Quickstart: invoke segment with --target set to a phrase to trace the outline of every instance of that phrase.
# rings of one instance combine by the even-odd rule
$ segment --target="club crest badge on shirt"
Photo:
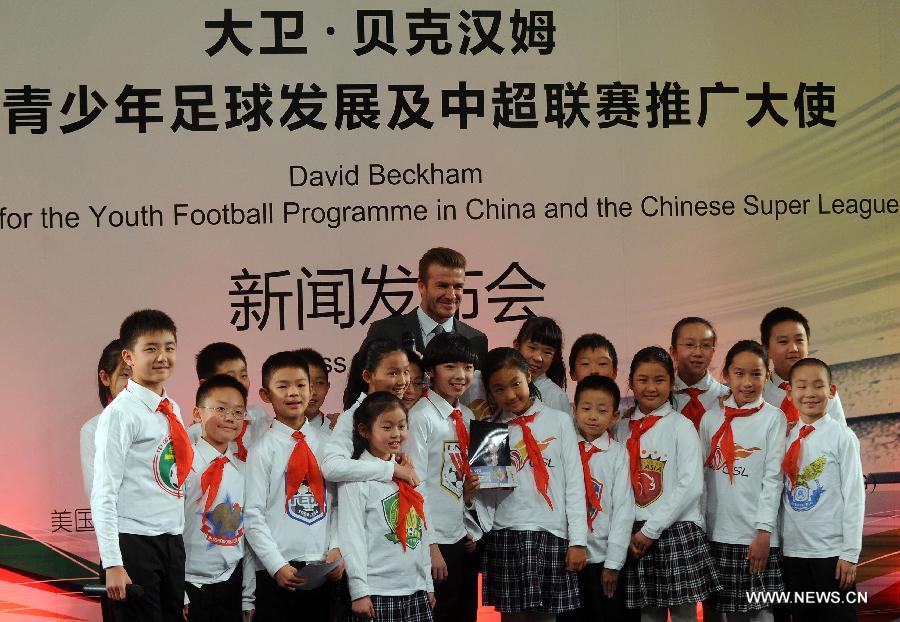
[[[591,477],[591,480],[595,494],[597,495],[597,499],[602,499],[603,483]],[[593,508],[588,502],[587,507],[588,515],[590,520],[594,520],[599,512],[596,508]]]
[[[794,511],[801,512],[809,511],[817,505],[826,490],[818,480],[822,473],[826,464],[826,456],[820,456],[801,470],[798,475],[794,487],[790,488],[789,483],[785,487],[785,494],[791,507]]]
[[[735,444],[734,450],[735,459],[735,463],[733,467],[733,475],[740,477],[749,477],[746,465],[736,464],[740,461],[749,457],[762,448],[753,446],[755,447],[746,448],[738,444]],[[709,467],[728,476],[728,470],[724,455],[721,450],[721,446],[717,446],[714,456],[713,462]]]
[[[182,497],[182,492],[178,486],[178,477],[173,445],[171,437],[167,435],[158,446],[153,459],[153,471],[155,480],[159,487],[168,494],[175,497]]]
[[[309,487],[307,481],[304,480],[297,492],[289,501],[287,505],[287,514],[291,518],[307,525],[312,525],[324,519],[328,509],[327,492],[324,506],[324,510],[320,507]]]
[[[390,531],[384,535],[387,540],[398,545],[400,541],[396,534],[399,511],[399,493],[395,493],[382,500],[382,506],[386,523]],[[407,546],[412,549],[416,549],[423,537],[423,523],[417,512],[411,507],[407,515],[406,531],[407,535]]]
[[[661,459],[668,456],[661,456],[654,459],[649,452],[641,451],[648,457],[641,457],[638,475],[638,485],[634,490],[635,502],[638,507],[646,507],[652,504],[659,498],[663,491],[663,474],[667,460]]]
[[[462,495],[464,479],[463,473],[462,456],[460,450],[458,441],[444,441],[441,462],[441,487],[458,500]]]
[[[510,451],[511,464],[520,472],[528,462],[530,458],[524,440],[520,440]],[[556,437],[548,437],[541,441],[537,441],[537,445],[541,452],[545,451]],[[545,457],[545,463],[549,464]]]
[[[208,511],[203,517],[201,531],[209,543],[209,548],[216,546],[230,547],[239,545],[244,532],[243,527],[243,515],[241,506],[237,503],[233,503],[229,495],[226,495],[225,500]]]

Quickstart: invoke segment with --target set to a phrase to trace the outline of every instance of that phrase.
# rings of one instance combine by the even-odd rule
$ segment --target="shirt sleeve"
[[[852,563],[857,563],[861,549],[865,507],[864,506],[864,478],[861,464],[859,443],[855,434],[846,427],[841,430],[840,455],[841,491],[843,499],[843,515],[842,519],[843,545],[839,558]]]
[[[567,521],[567,533],[570,546],[586,546],[587,540],[587,528],[586,503],[583,470],[574,426],[570,424],[568,418],[563,414],[560,418],[561,455],[564,459],[565,475],[565,509]]]
[[[273,458],[272,448],[267,446],[257,446],[249,451],[246,470],[246,495],[244,516],[245,526],[245,536],[254,553],[268,573],[273,576],[288,563],[282,554],[272,534],[266,519],[267,501]]]
[[[138,424],[127,412],[112,408],[108,408],[101,414],[95,439],[94,473],[91,500],[91,512],[103,568],[123,565],[118,536],[117,500],[124,475],[126,457],[137,433]]]
[[[360,482],[373,480],[377,481],[388,482],[393,479],[394,465],[389,461],[365,461],[355,460],[351,458],[353,452],[352,431],[353,415],[345,411],[339,417],[325,448],[321,469],[325,479],[335,482]]]
[[[773,533],[776,528],[784,482],[781,467],[786,449],[786,421],[779,411],[773,414],[766,437],[766,450],[762,483],[755,519],[755,529]]]
[[[843,425],[847,425],[845,413],[842,404],[839,394],[837,392],[833,398],[829,403],[827,411],[831,417]]]
[[[409,455],[412,465],[423,484],[417,489],[423,497],[423,507],[426,517],[431,517],[430,506],[427,491],[427,487],[424,483],[428,476],[428,446],[433,430],[433,423],[430,416],[423,412],[415,412],[415,416],[409,417],[409,433],[406,444],[406,450]],[[429,545],[434,543],[434,531],[430,529],[425,532],[424,542]]]
[[[338,530],[341,535],[339,542],[344,561],[351,601],[370,595],[367,579],[368,561],[367,532],[365,523],[366,515],[366,505],[369,485],[364,482],[348,482],[338,485],[339,503],[342,509],[338,516]]]
[[[242,562],[242,611],[250,611],[255,609],[256,571],[255,565],[251,554],[245,553]]]
[[[635,515],[635,508],[633,490],[631,486],[627,452],[620,452],[621,458],[615,466],[615,471],[612,483],[613,488],[611,497],[613,505],[607,547],[606,559],[603,567],[614,570],[619,570],[624,566],[630,541]]]
[[[674,430],[675,442],[676,469],[674,474],[674,487],[669,489],[669,494],[664,496],[652,517],[641,527],[641,532],[650,539],[657,540],[663,531],[669,527],[693,504],[698,502],[703,492],[702,462],[699,436],[690,421],[682,417]],[[667,479],[666,484],[670,483],[673,479]]]

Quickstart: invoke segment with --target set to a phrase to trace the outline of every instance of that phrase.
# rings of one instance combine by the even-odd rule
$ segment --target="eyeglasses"
[[[221,406],[207,407],[199,407],[199,409],[213,410],[215,414],[224,419],[229,416],[234,420],[241,421],[245,419],[247,415],[247,412],[243,410],[231,410]]]
[[[699,350],[703,353],[707,354],[715,350],[715,346],[707,343],[699,344],[692,343],[688,342],[689,343],[677,343],[676,345],[680,347],[684,347],[690,351]]]
[[[422,389],[426,389],[430,388],[431,384],[430,383],[430,379],[426,378],[425,379],[416,381],[411,381],[411,384],[416,387]]]

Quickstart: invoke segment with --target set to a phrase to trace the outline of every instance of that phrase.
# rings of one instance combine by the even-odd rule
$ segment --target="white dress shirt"
[[[434,330],[438,325],[438,323],[426,314],[419,306],[416,311],[419,324],[421,328],[423,344],[426,348],[431,339],[435,336]],[[443,332],[453,332],[454,328],[454,318],[452,317],[440,324],[443,328]]]
[[[431,389],[408,411],[409,431],[406,447],[414,468],[425,484],[418,489],[425,498],[425,510],[429,520],[429,530],[433,543],[444,544],[455,543],[465,536],[463,492],[464,475],[454,462],[461,459],[459,443],[455,424],[450,415],[456,407],[460,410],[464,424],[467,428],[472,419],[472,412],[463,405],[455,407]]]
[[[245,536],[258,561],[256,570],[265,569],[271,576],[291,561],[322,562],[333,545],[332,507],[334,491],[332,486],[326,481],[324,511],[319,506],[305,481],[286,504],[286,466],[297,442],[293,437],[294,429],[275,419],[264,435],[249,449],[246,474]],[[317,427],[306,420],[300,430],[318,462],[322,454],[323,444]]]
[[[97,414],[86,422],[82,427],[80,431],[80,455],[83,478],[84,489],[88,500],[90,500],[93,481],[95,450],[95,438],[96,432],[99,422],[100,414]]]
[[[599,491],[599,497],[602,511],[595,511],[588,506],[588,511],[594,514],[592,529],[587,531],[587,564],[603,563],[604,567],[613,570],[620,570],[624,565],[631,537],[635,513],[633,490],[630,483],[628,456],[623,445],[613,439],[607,434],[603,434],[592,443],[582,439],[578,442],[587,449],[591,445],[601,451],[592,455],[588,463],[595,491]]]
[[[698,398],[707,413],[714,408],[719,406],[719,398],[730,395],[730,391],[729,387],[716,381],[707,369],[703,377],[696,383],[692,385],[688,385],[676,374],[673,392],[673,396],[676,404],[675,409],[681,413],[690,400],[690,396],[682,391],[688,388],[697,389],[705,391],[698,396]]]
[[[181,534],[184,526],[183,491],[177,487],[177,473],[168,419],[156,410],[163,399],[169,399],[176,416],[180,421],[180,409],[165,393],[161,396],[130,379],[126,387],[101,413],[95,438],[96,446],[91,504],[92,516],[103,568],[123,565],[118,538],[119,533],[152,536],[164,534]]]

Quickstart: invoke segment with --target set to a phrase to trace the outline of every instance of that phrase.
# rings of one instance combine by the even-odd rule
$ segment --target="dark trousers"
[[[581,607],[575,611],[559,614],[556,619],[560,622],[617,622],[625,619],[626,609],[626,604],[624,580],[620,575],[617,587],[612,598],[608,598],[603,592],[602,581],[603,563],[589,564],[578,574],[579,591],[581,598]]]
[[[438,545],[447,567],[448,575],[446,580],[434,583],[436,604],[433,612],[434,622],[457,622],[463,620],[462,613],[463,600],[461,596],[465,578],[463,565],[465,556],[464,545],[466,539],[464,538],[454,543]]]
[[[242,622],[242,570],[240,562],[229,579],[221,582],[203,585],[198,588],[188,582],[184,583],[190,602],[188,612],[188,622]]]
[[[785,586],[787,593],[800,592],[840,592],[842,601],[847,592],[855,592],[856,588],[855,584],[845,591],[840,589],[835,575],[838,558],[800,558],[784,556],[782,560],[782,568]],[[819,604],[800,604],[793,602],[789,608],[794,622],[834,622],[853,621],[857,619],[857,610],[855,602],[845,602],[835,603],[829,602]]]
[[[335,583],[328,581],[318,588],[311,590],[299,590],[292,591],[279,587],[274,579],[265,570],[256,572],[255,622],[296,622],[300,620],[307,622],[330,622],[333,618],[333,607],[335,603]],[[302,568],[302,563],[296,565]]]
[[[154,536],[146,536],[119,533],[119,541],[124,567],[132,582],[144,589],[143,597],[111,602],[113,617],[118,622],[181,622],[183,617],[185,553],[182,536],[166,534]]]

